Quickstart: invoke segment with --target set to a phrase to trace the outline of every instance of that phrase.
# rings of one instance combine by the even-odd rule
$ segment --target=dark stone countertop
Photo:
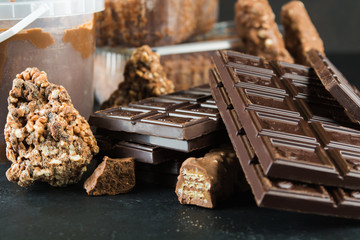
[[[54,188],[44,184],[36,184],[26,190],[6,180],[5,172],[9,165],[3,163],[0,167],[0,239],[91,239],[239,239],[356,239],[360,237],[360,221],[356,220],[328,217],[267,209],[257,207],[250,192],[240,194],[223,203],[217,209],[205,209],[193,206],[180,205],[172,188],[140,184],[131,193],[114,196],[91,197],[87,195],[81,183],[64,188]],[[359,62],[359,55],[349,55],[340,54],[328,56],[334,63],[353,83],[359,87],[360,81],[356,83],[356,74],[359,70],[355,62]]]

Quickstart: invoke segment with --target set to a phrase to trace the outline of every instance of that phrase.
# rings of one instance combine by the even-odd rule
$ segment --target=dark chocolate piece
[[[331,94],[347,111],[359,124],[360,121],[360,99],[359,92],[354,85],[351,85],[336,67],[324,56],[319,52],[315,50],[311,50],[307,52],[307,59],[316,72],[325,87]]]
[[[223,143],[224,141],[228,140],[228,138],[225,130],[221,130],[190,140],[183,140],[167,138],[159,137],[155,136],[145,135],[134,133],[120,132],[116,132],[104,130],[100,129],[102,130],[98,130],[100,134],[105,135],[109,135],[113,139],[118,141],[122,140],[126,141],[133,142],[161,147],[167,149],[175,150],[181,152],[192,152],[196,150]]]
[[[175,191],[181,204],[190,204],[208,208],[214,208],[219,201],[224,200],[231,196],[236,190],[238,184],[240,184],[240,180],[241,172],[238,160],[231,146],[221,148],[212,150],[203,157],[197,158],[192,157],[185,160],[181,167]]]
[[[214,97],[218,104],[219,110],[225,124],[236,153],[240,161],[241,166],[244,171],[247,180],[250,185],[256,201],[257,205],[261,207],[266,207],[299,212],[327,215],[350,218],[360,218],[359,210],[360,204],[360,196],[359,191],[349,190],[338,188],[327,188],[321,185],[299,183],[288,180],[281,180],[267,177],[264,173],[256,155],[252,145],[247,137],[235,110],[228,108],[229,97],[223,84],[213,74],[210,78],[211,89]],[[352,164],[352,170],[358,168],[360,163],[356,155],[343,152],[350,164]],[[290,155],[296,153],[289,151]]]
[[[287,86],[288,93],[283,94],[272,89],[282,85],[274,84],[265,88],[261,83],[257,88],[237,84],[248,81],[236,73],[236,69],[244,69],[242,65],[248,57],[242,53],[235,54],[230,51],[221,51],[213,55],[216,68],[210,76],[216,81],[224,106],[222,106],[235,114],[238,122],[242,125],[244,129],[238,129],[239,133],[246,133],[253,147],[259,162],[266,176],[298,181],[352,189],[359,189],[360,175],[352,173],[349,169],[346,159],[339,155],[335,156],[330,149],[343,150],[360,153],[360,148],[356,145],[360,138],[360,131],[351,127],[350,120],[344,112],[341,106],[333,99],[325,99],[316,92],[309,90],[305,91],[307,96],[299,96],[290,91]],[[296,88],[294,83],[305,79],[317,84],[321,82],[312,73],[311,69],[297,65],[278,63],[267,64],[264,60],[259,59],[258,69],[251,73],[258,73],[265,69],[262,74],[272,77],[274,71],[282,82],[291,79],[287,83]],[[275,68],[269,72],[268,65]],[[219,108],[221,103],[215,97]],[[305,84],[310,88],[313,84]],[[254,62],[249,65],[254,68]],[[236,64],[229,64],[230,60]],[[286,73],[290,73],[284,78]]]
[[[128,192],[134,188],[135,184],[135,172],[134,159],[132,158],[112,159],[105,156],[102,163],[100,163],[91,176],[84,182],[84,187],[89,195],[114,195]]]
[[[191,90],[186,91],[182,91],[156,98],[150,98],[137,102],[133,103],[128,107],[117,107],[98,111],[91,115],[89,121],[91,125],[101,128],[114,131],[122,131],[173,139],[188,140],[194,139],[220,129],[223,127],[215,104],[210,102],[204,102],[211,98],[211,94],[203,90]]]
[[[114,146],[112,150],[112,155],[118,158],[132,157],[138,162],[157,164],[168,161],[173,160],[180,159],[184,160],[187,156],[185,153],[171,150],[158,147],[159,146],[141,144],[137,143],[121,141]]]

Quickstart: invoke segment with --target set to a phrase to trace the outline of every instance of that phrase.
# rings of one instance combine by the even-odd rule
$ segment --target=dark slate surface
[[[16,184],[8,182],[5,176],[5,172],[9,165],[3,163],[0,167],[0,240],[7,239],[140,239],[356,239],[360,238],[360,220],[343,219],[267,209],[257,207],[250,192],[240,194],[223,203],[216,209],[205,209],[193,206],[180,205],[172,188],[140,184],[131,192],[127,194],[114,196],[91,197],[87,195],[81,183],[65,188],[54,188],[44,184],[37,184],[27,189],[20,188]],[[348,79],[359,87],[359,79],[356,75],[360,70],[358,66],[360,61],[359,55],[330,55],[329,57]]]

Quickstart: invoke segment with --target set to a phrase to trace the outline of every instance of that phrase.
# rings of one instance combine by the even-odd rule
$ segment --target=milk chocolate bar
[[[122,131],[173,139],[188,140],[194,139],[218,130],[222,128],[220,117],[215,104],[206,101],[211,99],[211,93],[204,91],[188,90],[173,93],[156,98],[150,98],[137,102],[131,104],[127,107],[119,107],[111,108],[99,111],[91,115],[89,121],[91,125],[101,128],[114,131]]]
[[[238,113],[233,107],[229,107],[232,103],[226,88],[214,72],[210,79],[210,83],[213,95],[218,104],[219,110],[225,124],[236,153],[240,161],[241,166],[252,189],[257,205],[261,207],[266,207],[299,212],[334,216],[350,218],[360,218],[359,210],[360,204],[360,196],[359,191],[333,187],[326,187],[322,185],[309,184],[288,180],[268,177],[259,162],[260,158],[256,154],[253,147],[248,138],[241,123]],[[297,151],[288,151],[288,154],[296,157]]]
[[[279,62],[268,62],[263,59],[229,51],[223,51],[214,53],[213,57],[216,67],[211,76],[215,82],[212,86],[212,91],[216,83],[223,98],[222,102],[215,98],[219,108],[223,104],[222,108],[235,115],[236,123],[240,125],[237,134],[246,134],[257,156],[258,161],[266,176],[310,183],[321,184],[327,186],[343,187],[351,189],[359,189],[360,170],[358,166],[360,149],[358,146],[360,142],[360,133],[359,126],[354,124],[343,108],[336,100],[327,94],[320,81],[311,69],[303,66]],[[312,106],[314,101],[317,106]],[[323,111],[317,111],[318,107]],[[229,133],[230,137],[235,133]],[[315,91],[313,85],[317,86]]]

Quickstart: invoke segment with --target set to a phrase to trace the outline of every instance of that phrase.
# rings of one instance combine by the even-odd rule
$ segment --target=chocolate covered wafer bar
[[[275,21],[275,16],[267,0],[238,0],[235,5],[235,22],[238,35],[244,43],[244,49],[251,54],[264,57],[270,60],[279,60],[289,62],[293,62],[293,59],[285,47],[284,41]]]
[[[359,210],[360,206],[360,198],[359,191],[335,187],[327,187],[320,184],[310,184],[294,181],[287,179],[272,178],[267,175],[261,163],[260,165],[261,158],[256,152],[257,145],[252,144],[247,135],[246,128],[242,125],[241,118],[231,97],[227,90],[226,86],[219,77],[218,73],[213,72],[210,82],[213,95],[218,105],[222,117],[237,155],[240,161],[241,166],[244,171],[247,180],[250,185],[258,206],[307,213],[327,215],[351,218],[360,218]],[[285,149],[279,153],[287,154],[291,158],[296,161],[299,151],[294,151],[291,149]],[[291,141],[287,140],[284,144],[292,146]],[[349,157],[355,162],[356,156],[350,155]],[[298,162],[299,167],[303,164],[300,160]],[[307,150],[303,148],[297,148],[302,149],[306,152]],[[356,174],[353,170],[351,174]],[[277,157],[282,155],[273,155]]]
[[[240,181],[240,168],[237,157],[231,147],[223,147],[225,148],[215,149],[204,155],[204,157],[198,158],[190,157],[182,164],[175,191],[181,204],[190,204],[208,208],[214,208],[218,202],[227,198],[233,194]]]
[[[216,67],[212,74],[224,99],[221,103],[216,99],[219,109],[221,104],[227,105],[220,108],[226,109],[233,114],[239,126],[238,132],[228,134],[246,134],[256,154],[258,161],[266,176],[309,183],[352,189],[359,189],[360,173],[357,163],[360,159],[359,157],[360,132],[359,128],[345,112],[344,108],[333,98],[329,95],[319,79],[311,68],[282,62],[268,62],[263,59],[230,51],[216,52],[213,57]]]
[[[306,56],[306,52],[312,49],[315,49],[324,54],[324,44],[310,18],[305,8],[304,4],[300,1],[291,1],[283,6],[281,12],[281,21],[284,28],[284,36],[285,44],[287,49],[291,54],[294,58],[296,63],[305,65],[309,65]]]

